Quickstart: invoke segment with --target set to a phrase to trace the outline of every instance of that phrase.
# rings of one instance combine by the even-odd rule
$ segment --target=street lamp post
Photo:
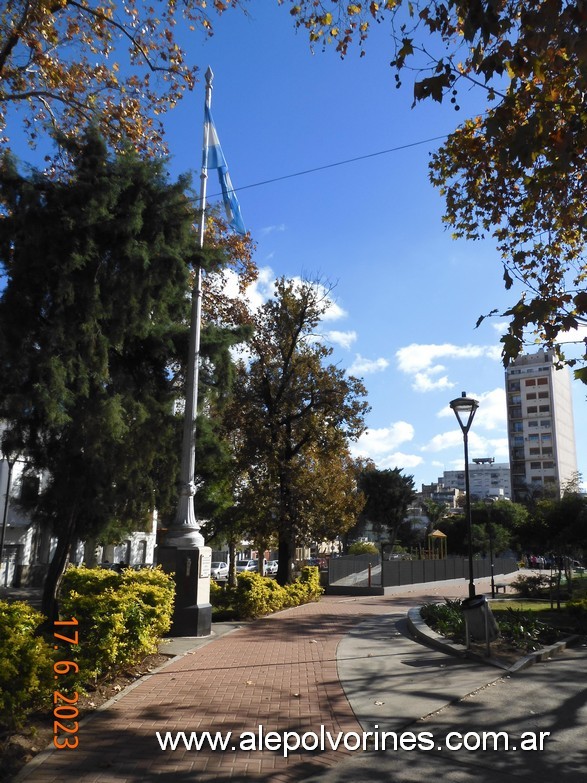
[[[468,540],[469,582],[469,599],[475,598],[475,588],[473,574],[472,525],[470,494],[468,447],[468,433],[479,404],[477,400],[466,397],[466,392],[462,392],[461,397],[455,399],[450,402],[450,407],[454,412],[463,434],[464,446],[465,474],[466,510],[466,517]]]

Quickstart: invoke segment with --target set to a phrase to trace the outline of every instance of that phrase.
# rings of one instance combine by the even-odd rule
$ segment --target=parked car
[[[258,560],[250,559],[248,560],[245,559],[241,560],[237,560],[236,565],[236,571],[239,572],[254,571],[258,571]]]
[[[278,570],[278,560],[272,560],[268,561],[265,567],[265,574],[269,576],[276,575]]]
[[[220,561],[213,561],[211,564],[211,577],[216,580],[224,580],[228,578],[229,572],[229,568],[228,563]]]
[[[322,570],[327,569],[328,565],[326,558],[319,558],[315,557],[306,559],[305,564],[311,566],[317,567]]]

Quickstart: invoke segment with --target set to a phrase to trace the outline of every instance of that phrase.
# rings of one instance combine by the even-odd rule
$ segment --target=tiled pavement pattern
[[[122,698],[80,726],[78,749],[47,753],[41,763],[24,770],[26,783],[125,783],[156,780],[162,783],[213,782],[261,780],[267,783],[293,783],[337,764],[349,753],[343,750],[315,753],[292,754],[285,760],[280,752],[187,750],[183,747],[162,752],[154,732],[256,732],[260,723],[266,731],[319,731],[321,725],[331,732],[361,731],[337,677],[336,650],[339,640],[367,615],[396,613],[403,617],[410,606],[425,600],[421,594],[412,596],[360,597],[328,596],[317,603],[291,609],[251,623],[177,659],[124,694]],[[463,595],[466,585],[457,582],[439,594]],[[429,589],[430,597],[438,598],[439,590]]]

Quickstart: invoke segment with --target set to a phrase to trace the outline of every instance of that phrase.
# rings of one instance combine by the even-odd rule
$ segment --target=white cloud
[[[497,461],[508,462],[508,441],[506,437],[488,438],[471,430],[468,437],[469,455],[470,461],[475,457],[494,457]],[[435,453],[451,449],[463,448],[463,436],[460,428],[455,430],[436,435],[422,448],[422,452],[431,452]],[[462,458],[459,464],[462,464]]]
[[[428,374],[419,372],[414,375],[413,386],[414,390],[424,392],[443,389],[448,389],[454,387],[455,384],[449,381],[447,376],[445,375],[437,379],[434,379],[429,376],[436,371],[441,371],[445,368],[438,367],[432,368]]]
[[[395,452],[386,456],[377,462],[377,467],[382,470],[390,468],[392,469],[398,467],[403,470],[416,467],[423,463],[423,458],[417,455],[410,454],[406,454],[402,452]]]
[[[394,451],[403,443],[411,441],[414,436],[414,429],[412,425],[404,421],[391,423],[389,427],[368,429],[358,440],[355,444],[352,444],[352,449],[354,456],[369,457],[376,461],[376,458]]]
[[[463,444],[463,435],[459,428],[458,429],[435,435],[426,445],[422,447],[422,451],[427,452],[439,452],[447,449],[451,449]],[[471,442],[471,436],[468,441]]]
[[[444,365],[435,363],[438,358],[451,359],[471,359],[486,357],[494,360],[499,359],[499,350],[494,346],[480,346],[474,345],[458,346],[450,343],[440,344],[413,344],[399,349],[396,353],[398,368],[407,375],[413,376],[412,388],[417,391],[425,392],[451,388],[454,386],[446,374],[434,378],[447,369]]]
[[[360,376],[385,370],[389,365],[388,359],[383,358],[373,359],[367,359],[358,354],[357,354],[353,362],[347,371],[349,375]]]
[[[246,289],[245,296],[248,301],[251,312],[256,312],[273,294],[275,278],[273,270],[270,267],[266,266],[259,269],[258,276],[256,280]]]
[[[325,338],[330,342],[336,344],[345,349],[350,349],[351,345],[357,340],[357,333],[354,331],[346,331],[348,332],[333,330],[325,333]]]
[[[259,232],[261,236],[266,236],[269,234],[276,232],[285,232],[286,228],[285,224],[281,223],[283,224],[273,225],[261,228]]]

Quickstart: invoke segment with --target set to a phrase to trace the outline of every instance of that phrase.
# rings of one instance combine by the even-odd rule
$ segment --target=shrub
[[[23,725],[28,715],[41,706],[50,704],[50,693],[53,687],[52,649],[41,637],[36,635],[36,630],[45,618],[38,612],[24,602],[9,603],[0,600],[0,726],[9,729],[16,729]]]
[[[379,550],[377,546],[373,543],[369,542],[355,542],[348,547],[348,554],[351,555],[372,554],[377,555],[379,554]]]
[[[306,566],[301,569],[301,574],[298,580],[301,584],[305,585],[308,595],[307,601],[317,601],[323,592],[323,589],[320,582],[320,573],[318,568],[314,566]]]
[[[113,572],[81,567],[68,569],[64,576],[60,600],[61,615],[78,619],[79,645],[72,647],[72,655],[81,668],[75,681],[82,683],[121,666],[133,663],[148,654],[156,652],[159,639],[170,628],[175,586],[173,578],[159,569],[135,571],[127,568],[120,576]]]
[[[539,649],[542,645],[554,643],[558,637],[557,631],[543,622],[531,612],[527,612],[509,607],[504,617],[499,618],[498,623],[501,635],[518,649],[528,652]]]
[[[238,615],[243,619],[253,619],[282,609],[286,604],[286,591],[272,579],[266,578],[255,572],[243,572],[238,574],[236,590],[234,596],[234,602]]]
[[[543,591],[550,586],[550,577],[544,574],[539,574],[535,575],[520,575],[511,583],[513,588],[519,593],[521,597],[532,598],[540,597]]]
[[[263,577],[255,572],[243,572],[238,575],[236,591],[231,594],[238,616],[245,620],[263,616],[287,607],[292,607],[317,600],[323,591],[320,582],[319,568],[305,565],[302,569],[300,576],[292,583],[282,587],[274,579]]]
[[[422,618],[431,627],[439,633],[458,642],[465,642],[465,625],[460,600],[445,599],[445,604],[435,603],[429,603],[422,606],[420,612]]]
[[[569,613],[576,625],[576,631],[583,633],[587,632],[587,600],[585,597],[584,599],[569,601],[566,605]]]

